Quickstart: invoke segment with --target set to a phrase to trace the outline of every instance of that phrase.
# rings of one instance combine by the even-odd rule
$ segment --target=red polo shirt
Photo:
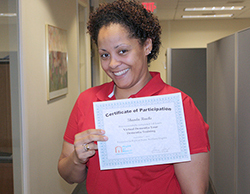
[[[87,162],[88,172],[86,185],[88,194],[128,194],[132,193],[137,194],[148,194],[152,193],[163,194],[181,194],[179,183],[175,175],[173,164],[168,164],[139,167],[101,171],[99,165],[98,150],[95,155]],[[153,78],[136,94],[130,96],[131,98],[151,96],[181,92],[184,110],[186,124],[190,150],[191,154],[206,152],[210,149],[209,141],[207,132],[208,130],[208,126],[204,121],[201,114],[198,110],[189,96],[177,89],[164,83],[160,77],[160,74],[155,72],[150,72]],[[70,116],[64,137],[64,140],[74,145],[74,135],[85,130],[95,128],[93,108],[93,102],[99,101],[116,100],[113,91],[114,83],[110,82],[96,87],[91,88],[81,93],[77,100]]]

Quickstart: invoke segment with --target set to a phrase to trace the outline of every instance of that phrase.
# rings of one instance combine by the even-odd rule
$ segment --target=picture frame
[[[48,101],[63,95],[66,95],[68,92],[68,63],[67,40],[67,31],[58,27],[47,24],[46,25],[46,48],[47,82],[47,99]]]

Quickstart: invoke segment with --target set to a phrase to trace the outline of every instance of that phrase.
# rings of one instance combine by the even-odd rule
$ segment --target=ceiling
[[[153,0],[156,4],[156,14],[160,20],[188,20],[181,17],[183,15],[191,15],[200,14],[198,15],[207,14],[230,14],[234,14],[232,18],[232,19],[237,18],[250,18],[250,0],[232,0],[234,1],[228,0],[177,0]],[[243,10],[239,11],[225,11],[193,12],[184,12],[184,8],[191,7],[203,7],[224,6],[233,6],[231,5],[244,6],[246,7]]]
[[[157,9],[153,12],[158,16],[159,20],[191,20],[189,19],[184,19],[180,16],[184,15],[205,14],[219,14],[223,13],[227,14],[230,13],[234,14],[232,18],[228,18],[231,19],[250,18],[250,0],[142,0],[140,1],[149,2],[155,2],[156,8]],[[211,12],[213,11],[207,12],[184,12],[184,8],[189,7],[202,7],[225,6],[233,6],[231,5],[244,6],[246,7],[243,10],[239,11],[219,11]],[[0,13],[6,12],[7,9],[9,13],[10,12],[14,12],[16,8],[15,7],[11,7],[9,1],[11,0],[0,0]],[[0,17],[0,23],[4,23],[10,20],[6,18]],[[115,0],[106,0],[107,2],[111,2]],[[91,0],[94,1],[96,0]]]
[[[158,16],[159,20],[191,20],[189,19],[184,19],[180,16],[185,15],[190,15],[199,14],[197,15],[206,14],[225,14],[234,14],[232,18],[229,19],[248,18],[250,18],[250,0],[142,0],[140,1],[147,2],[155,2],[156,8],[157,9],[153,12]],[[193,12],[184,12],[184,8],[191,7],[204,7],[223,6],[245,6],[244,10],[238,11],[225,11]],[[108,2],[112,2],[114,0],[107,0]]]

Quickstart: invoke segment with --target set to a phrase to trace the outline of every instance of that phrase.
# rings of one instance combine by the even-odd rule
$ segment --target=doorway
[[[21,168],[22,164],[21,157],[21,119],[20,115],[21,111],[20,102],[20,78],[19,55],[19,48],[18,31],[19,27],[18,20],[18,0],[1,0],[0,7],[0,78],[0,113],[0,154],[0,193],[4,193],[9,194],[14,193],[22,193],[22,183]]]
[[[83,0],[80,0],[78,6],[78,16],[79,36],[79,59],[80,87],[80,92],[82,92],[88,88],[92,87],[91,80],[91,55],[90,42],[90,38],[87,32],[87,21],[89,13],[89,6],[87,2]]]
[[[13,175],[12,152],[12,143],[11,120],[11,115],[10,92],[10,72],[8,55],[5,57],[0,59],[0,109],[1,107],[0,116],[0,170],[1,171],[0,178],[0,193],[6,193],[10,194],[13,193]]]

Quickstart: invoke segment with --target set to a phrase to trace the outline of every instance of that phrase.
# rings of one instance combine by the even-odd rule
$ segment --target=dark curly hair
[[[88,32],[97,46],[97,40],[99,31],[103,26],[107,26],[115,23],[120,24],[126,28],[130,32],[130,37],[138,39],[140,44],[143,45],[148,38],[152,38],[152,48],[151,52],[148,56],[148,63],[150,63],[152,59],[155,60],[159,53],[159,49],[161,44],[160,37],[161,33],[161,29],[158,18],[151,13],[152,12],[147,11],[141,3],[134,0],[128,1],[130,0],[117,0],[112,3],[108,3],[101,4],[95,11],[90,14],[89,19],[87,26]]]

